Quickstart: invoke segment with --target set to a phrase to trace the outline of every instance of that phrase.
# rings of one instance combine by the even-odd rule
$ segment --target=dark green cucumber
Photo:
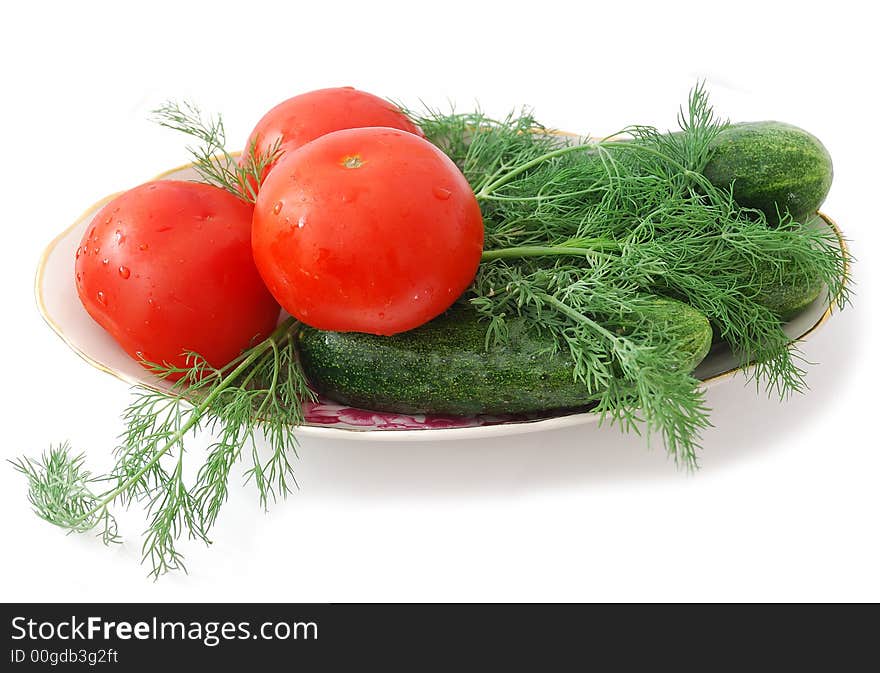
[[[486,323],[478,320],[477,314],[467,306],[456,306],[445,314],[416,329],[390,337],[353,333],[326,332],[304,327],[299,334],[299,353],[303,368],[313,387],[324,396],[347,405],[380,411],[457,415],[531,412],[583,406],[596,394],[574,380],[572,360],[564,353],[551,354],[552,342],[536,336],[520,322],[510,320],[511,343],[486,349]],[[672,339],[680,344],[680,358],[669,366],[692,370],[706,354],[711,343],[712,332],[707,319],[691,307],[672,299],[658,298],[658,313]]]
[[[762,286],[756,299],[759,303],[772,311],[783,320],[789,320],[804,309],[820,296],[825,286],[821,276],[817,275],[810,276],[796,275],[791,275],[780,279],[769,278]]]
[[[771,310],[783,320],[787,321],[799,313],[819,297],[824,286],[821,278],[815,278],[809,283],[800,284],[780,283],[766,287],[759,298],[759,303]]]
[[[789,212],[795,221],[803,222],[814,214],[824,201],[832,184],[833,168],[830,154],[818,139],[798,127],[775,121],[765,121],[732,125],[720,133],[711,146],[712,154],[702,173],[718,188],[729,188],[732,183],[734,198],[740,206],[763,211],[770,222],[778,222],[778,213]]]

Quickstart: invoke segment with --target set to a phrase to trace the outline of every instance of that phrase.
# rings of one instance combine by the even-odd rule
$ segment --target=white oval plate
[[[48,245],[39,263],[35,284],[36,301],[43,318],[71,349],[91,365],[132,385],[157,389],[169,387],[129,357],[122,349],[87,313],[78,299],[74,281],[74,256],[83,234],[100,208],[117,195],[113,194],[94,204]],[[507,416],[445,417],[383,413],[350,408],[325,400],[305,406],[306,423],[297,430],[299,434],[320,437],[388,441],[439,440],[487,437],[540,431],[598,422],[598,414],[585,412]],[[707,387],[729,379],[742,369],[726,347],[714,347],[694,373]],[[830,317],[833,308],[823,295],[785,325],[785,332],[794,339],[804,340]],[[198,180],[198,176],[190,164],[161,173],[156,179]],[[842,248],[846,245],[840,231],[831,219],[820,213],[816,221],[821,226],[827,226],[836,234]]]

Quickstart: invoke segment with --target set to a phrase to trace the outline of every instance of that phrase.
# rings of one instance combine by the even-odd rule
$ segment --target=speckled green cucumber
[[[717,187],[728,189],[732,183],[734,199],[740,206],[763,211],[770,222],[778,222],[778,212],[789,212],[795,221],[803,222],[814,214],[824,201],[832,184],[833,170],[831,158],[827,150],[817,138],[796,126],[776,121],[764,121],[732,125],[720,133],[710,147],[712,154],[702,173]]]
[[[299,332],[299,352],[302,366],[312,385],[322,395],[347,405],[380,411],[457,415],[531,412],[582,406],[597,394],[573,379],[573,361],[563,353],[551,354],[552,343],[525,330],[521,322],[511,321],[509,327],[512,337],[510,343],[486,349],[486,323],[478,320],[476,313],[466,306],[458,306],[422,327],[390,337],[353,333],[325,332],[306,327]],[[711,343],[711,327],[703,315],[681,302],[658,297],[661,318],[670,337],[680,344],[680,359],[670,363],[671,367],[693,369],[705,355]]]
[[[793,275],[778,279],[769,278],[769,273],[767,279],[756,298],[759,303],[772,311],[784,321],[789,320],[803,310],[821,295],[825,286],[821,276],[817,275],[806,277],[802,275]]]

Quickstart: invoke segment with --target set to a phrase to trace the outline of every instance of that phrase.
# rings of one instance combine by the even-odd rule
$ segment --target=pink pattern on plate
[[[419,430],[476,427],[528,421],[553,416],[565,415],[572,412],[566,412],[551,414],[524,414],[461,416],[448,416],[371,411],[342,405],[320,397],[317,402],[304,403],[303,408],[306,424],[350,429],[373,430]]]

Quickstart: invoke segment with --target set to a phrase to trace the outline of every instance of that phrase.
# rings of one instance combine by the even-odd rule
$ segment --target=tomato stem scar
[[[358,153],[353,155],[348,155],[342,158],[340,162],[340,165],[346,168],[352,169],[361,167],[365,162]]]

